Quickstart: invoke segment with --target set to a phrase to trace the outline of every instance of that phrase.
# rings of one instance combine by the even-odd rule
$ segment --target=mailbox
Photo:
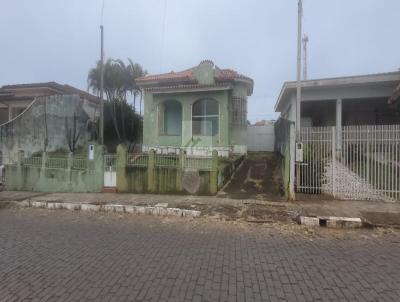
[[[296,162],[303,162],[303,143],[296,143]]]
[[[90,160],[94,160],[94,145],[89,145],[88,159]]]

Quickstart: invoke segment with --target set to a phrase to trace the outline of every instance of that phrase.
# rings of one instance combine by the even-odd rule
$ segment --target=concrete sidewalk
[[[393,203],[362,201],[312,200],[314,201],[282,202],[266,201],[247,199],[242,200],[209,196],[166,195],[146,194],[91,193],[56,193],[48,194],[29,192],[2,191],[0,195],[0,202],[15,201],[32,201],[102,205],[112,204],[140,206],[152,206],[162,203],[167,203],[169,207],[202,211],[202,216],[215,216],[227,220],[236,220],[241,219],[246,221],[263,222],[289,222],[299,215],[308,216],[357,217],[375,226],[400,226],[400,203]]]

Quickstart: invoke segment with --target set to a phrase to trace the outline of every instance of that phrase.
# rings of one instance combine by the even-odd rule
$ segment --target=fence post
[[[156,191],[155,176],[155,159],[156,153],[155,155],[155,150],[150,150],[149,152],[147,172],[148,191],[150,192],[154,192]]]
[[[215,194],[217,193],[218,189],[218,154],[217,150],[213,150],[212,155],[212,167],[210,173],[210,193],[214,195]]]
[[[67,156],[67,171],[70,172],[72,168],[73,160],[73,153],[71,152],[69,152]]]
[[[332,127],[332,168],[332,196],[335,197],[336,193],[336,131],[335,127]]]
[[[117,191],[120,192],[128,192],[128,184],[126,172],[127,150],[125,146],[121,144],[117,146],[116,161],[116,175]]]
[[[176,191],[180,192],[183,190],[182,181],[182,177],[184,165],[185,155],[184,151],[181,149],[180,148],[179,153],[176,178]]]
[[[290,123],[289,140],[289,154],[290,166],[289,187],[289,200],[295,200],[295,191],[294,187],[295,177],[295,158],[296,138],[295,125],[292,123]]]
[[[23,188],[22,189],[23,184],[22,169],[24,155],[24,151],[20,150],[18,153],[17,158],[17,169],[16,173],[17,175],[16,179],[18,182],[17,186],[16,186],[18,190],[22,190]]]

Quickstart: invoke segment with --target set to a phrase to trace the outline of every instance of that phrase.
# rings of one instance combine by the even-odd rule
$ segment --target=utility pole
[[[301,54],[302,32],[302,12],[303,14],[302,0],[298,0],[298,21],[297,52],[297,83],[296,104],[296,133],[298,134],[300,133],[301,125]]]
[[[104,84],[104,50],[103,46],[104,36],[103,38],[104,32],[103,25],[100,26],[101,36],[101,48],[100,69],[100,126],[99,124],[100,130],[100,134],[99,136],[100,140],[100,144],[104,145],[104,100],[103,96]]]
[[[309,41],[309,39],[307,35],[304,35],[302,40],[303,44],[303,80],[307,80],[307,72],[308,74],[307,65],[307,45]]]

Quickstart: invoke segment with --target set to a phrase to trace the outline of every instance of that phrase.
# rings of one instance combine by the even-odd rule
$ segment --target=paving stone
[[[369,301],[400,301],[400,234],[396,233],[390,237],[364,239],[356,233],[350,239],[333,236],[325,238],[316,237],[312,240],[306,237],[282,232],[278,229],[244,225],[201,223],[201,219],[191,224],[192,220],[170,219],[166,220],[145,215],[123,218],[119,215],[104,215],[79,212],[13,208],[0,210],[0,301],[207,301]],[[126,212],[137,212],[139,207],[125,207]],[[182,216],[182,210],[174,209],[172,213]]]

